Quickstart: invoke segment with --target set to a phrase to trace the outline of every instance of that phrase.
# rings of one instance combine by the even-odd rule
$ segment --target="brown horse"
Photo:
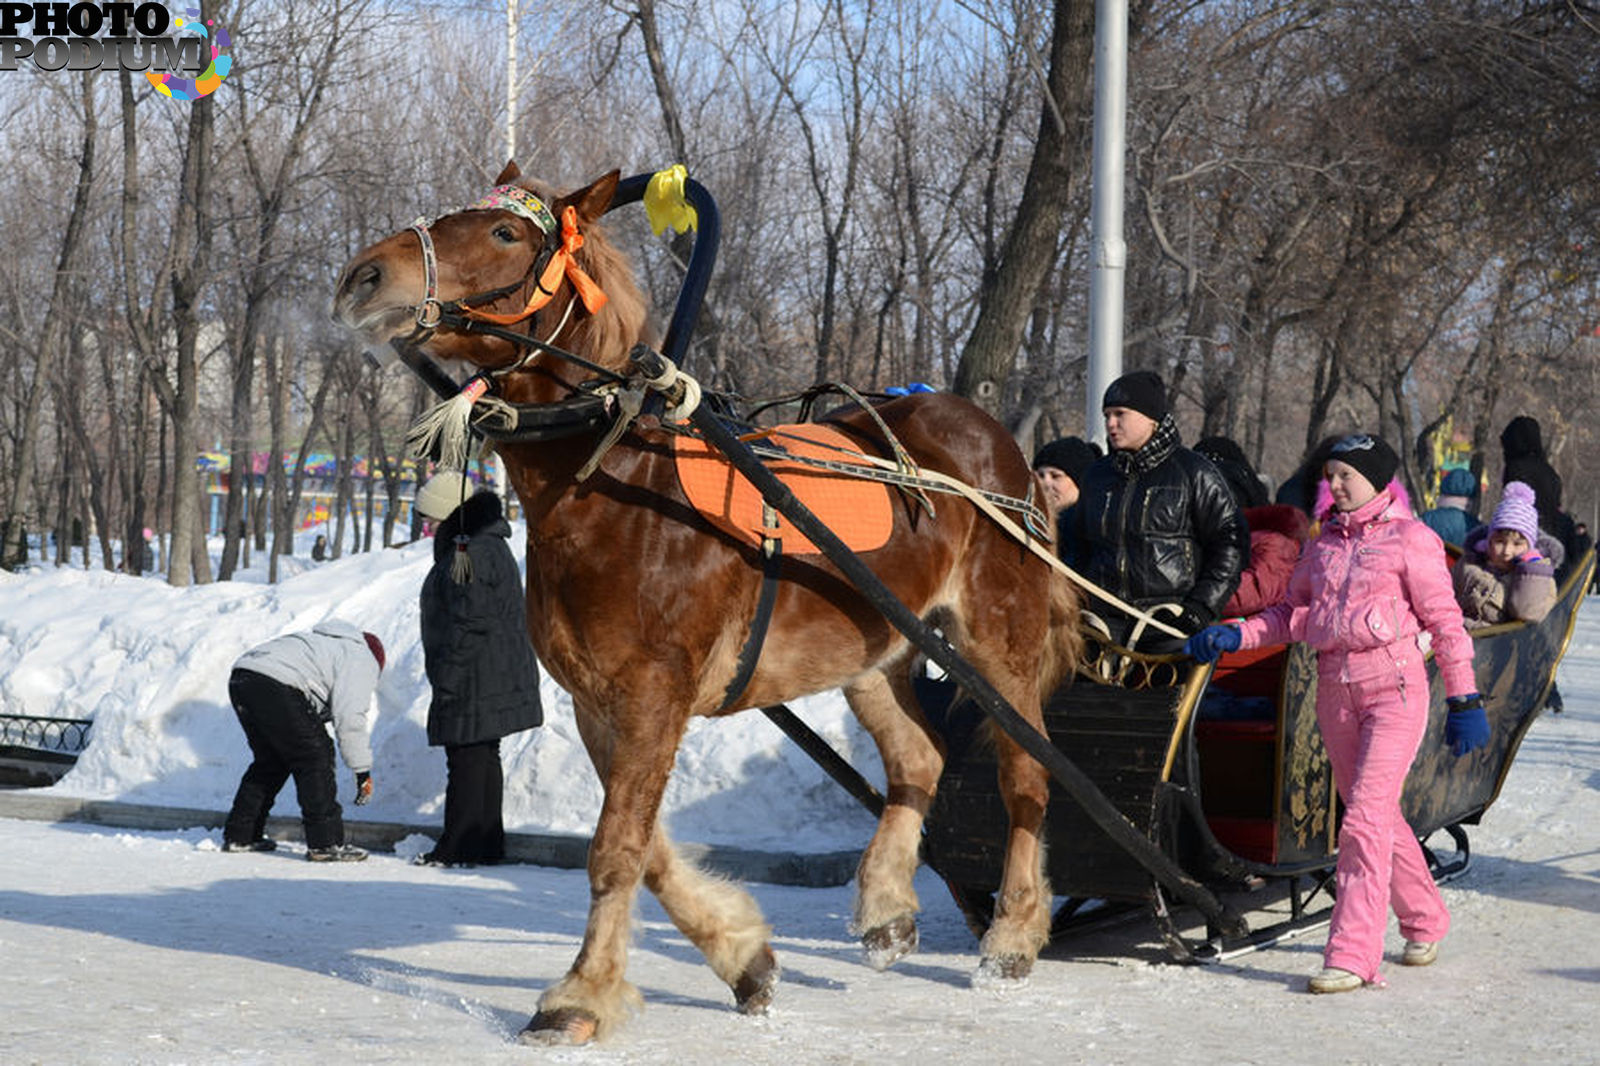
[[[769,945],[770,927],[743,888],[703,874],[681,856],[662,826],[658,808],[690,717],[720,715],[755,611],[763,574],[760,555],[700,518],[684,501],[667,434],[635,425],[585,481],[575,475],[595,450],[599,431],[561,441],[498,445],[524,509],[527,534],[527,625],[539,658],[572,698],[577,725],[606,793],[587,861],[592,901],[581,950],[565,977],[543,993],[524,1040],[581,1043],[612,1030],[640,1000],[624,976],[632,905],[641,878],[749,1014],[765,1012],[775,992],[779,968]],[[333,315],[375,347],[414,333],[434,359],[505,371],[498,393],[512,404],[550,403],[568,397],[585,372],[546,352],[526,361],[517,344],[443,325],[419,330],[439,302],[480,294],[481,308],[612,371],[626,373],[629,348],[647,337],[645,304],[627,263],[599,225],[619,182],[616,172],[558,198],[523,179],[513,163],[498,180],[498,199],[382,240],[354,257],[339,282]],[[912,695],[913,647],[818,555],[785,555],[767,641],[736,707],[757,707],[839,687],[880,750],[887,778],[886,807],[860,862],[853,924],[873,965],[884,967],[916,946],[914,877],[922,824],[944,765],[942,746]],[[934,517],[897,497],[891,540],[861,557],[904,604],[932,624],[1037,728],[1042,698],[1075,666],[1079,650],[1075,594],[1060,576],[963,501],[946,498]],[[1025,977],[1048,936],[1051,896],[1042,871],[1041,825],[1050,787],[1044,769],[997,730],[1001,784],[1010,820],[1006,869],[976,978],[1006,981]],[[936,393],[892,400],[875,409],[919,464],[1000,493],[1027,498],[1032,484],[1027,463],[1003,427],[963,399]],[[565,218],[583,237],[565,272],[548,270],[553,219]],[[872,451],[883,437],[861,411],[828,420]],[[593,309],[574,292],[591,278],[608,298]],[[507,202],[524,188],[542,198],[535,214]],[[522,318],[542,280],[556,296]],[[432,291],[421,250],[427,240],[437,251]]]

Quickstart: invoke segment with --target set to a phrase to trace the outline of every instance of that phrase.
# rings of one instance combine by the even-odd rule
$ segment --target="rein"
[[[561,245],[553,249],[554,217],[534,194],[516,185],[501,185],[466,209],[504,209],[531,221],[545,236],[545,243],[523,277],[509,286],[450,301],[439,301],[437,259],[426,218],[412,225],[423,249],[425,292],[416,309],[417,328],[408,336],[390,341],[404,362],[444,399],[413,426],[406,438],[413,454],[426,455],[438,447],[441,464],[465,466],[469,434],[474,428],[495,440],[538,441],[574,436],[610,424],[595,451],[577,473],[578,481],[588,478],[610,448],[635,421],[650,394],[660,394],[670,406],[660,416],[667,421],[685,420],[701,404],[701,386],[667,357],[640,345],[629,356],[640,374],[625,376],[551,343],[564,329],[572,306],[547,341],[502,327],[523,322],[547,304],[564,276],[591,314],[604,305],[605,295],[572,258],[582,244],[573,206],[563,210]],[[1091,594],[1170,636],[1186,635],[1124,601],[1065,566],[1048,547],[1049,536],[1037,533],[1048,521],[1034,504],[981,490],[941,473],[908,467],[891,433],[890,438],[899,462],[860,454],[857,462],[836,464],[854,476],[884,481],[912,491],[925,489],[962,495],[1027,549]],[[481,373],[452,393],[449,378],[418,345],[439,326],[496,337],[526,350],[524,356],[508,367]],[[548,353],[589,371],[601,380],[570,386],[575,395],[553,404],[516,405],[489,394],[497,380],[524,367],[537,351]],[[522,313],[494,315],[471,305],[497,300],[524,287],[537,271],[540,278]],[[775,448],[768,455],[794,461],[803,458]],[[1013,522],[1003,511],[1022,514],[1027,530]],[[815,465],[829,466],[831,460],[808,460]]]

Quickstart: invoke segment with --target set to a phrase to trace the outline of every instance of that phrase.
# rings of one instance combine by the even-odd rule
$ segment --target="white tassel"
[[[473,377],[456,396],[431,407],[407,431],[407,446],[412,456],[418,458],[428,457],[438,448],[437,461],[442,468],[453,469],[465,468],[470,437],[472,405],[487,391],[489,381],[482,377]]]
[[[454,541],[454,558],[451,565],[450,574],[452,581],[456,584],[461,585],[470,583],[474,572],[468,550],[469,538],[463,535],[457,535]]]

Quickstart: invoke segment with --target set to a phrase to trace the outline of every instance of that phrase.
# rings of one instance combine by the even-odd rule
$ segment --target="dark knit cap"
[[[1083,474],[1092,463],[1102,455],[1097,444],[1074,437],[1064,437],[1049,442],[1039,449],[1032,461],[1032,469],[1037,470],[1047,466],[1059,469],[1076,483],[1081,483]]]
[[[1241,447],[1233,440],[1225,436],[1210,436],[1199,439],[1190,449],[1217,463],[1228,462],[1236,463],[1249,468],[1251,464]]]
[[[1128,408],[1137,411],[1158,422],[1168,413],[1167,400],[1163,380],[1155,373],[1146,369],[1127,373],[1115,380],[1106,390],[1102,404],[1102,410],[1114,407]]]
[[[1337,460],[1355,468],[1380,493],[1393,478],[1399,466],[1399,459],[1391,447],[1378,436],[1365,434],[1353,434],[1342,439],[1334,445],[1327,457],[1328,462]]]
[[[1477,482],[1469,469],[1457,467],[1446,472],[1442,479],[1440,489],[1441,494],[1464,497],[1471,497],[1477,493]]]

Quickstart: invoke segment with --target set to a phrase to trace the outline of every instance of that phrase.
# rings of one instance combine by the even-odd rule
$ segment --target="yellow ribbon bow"
[[[649,222],[655,235],[659,236],[669,227],[680,233],[686,233],[697,228],[698,219],[696,211],[685,198],[686,169],[681,163],[655,173],[648,184],[643,199]]]

